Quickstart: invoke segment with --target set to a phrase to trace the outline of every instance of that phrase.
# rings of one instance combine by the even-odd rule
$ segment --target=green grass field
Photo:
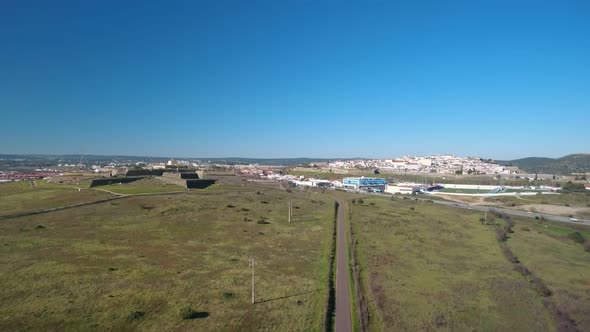
[[[134,182],[118,184],[114,184],[94,187],[94,189],[98,189],[107,190],[115,193],[122,194],[134,194],[157,193],[184,191],[187,189],[178,185],[165,183],[157,179],[147,177]]]
[[[253,330],[266,331],[316,331],[321,329],[327,281],[327,266],[334,207],[333,200],[323,194],[295,191],[291,193],[277,190],[242,187],[228,190],[218,187],[214,190],[193,191],[177,195],[131,196],[104,203],[37,215],[3,220],[0,224],[0,279],[3,285],[0,296],[0,331],[105,331],[221,331]],[[256,258],[256,304],[250,304],[250,272],[247,261],[251,257]],[[183,319],[182,313],[189,305],[195,312],[196,319]],[[293,223],[287,223],[287,208],[289,199],[293,202]]]
[[[574,231],[578,231],[588,240],[590,240],[590,228],[573,229],[558,225],[534,222],[525,220],[518,220],[514,232],[510,237],[508,243],[514,253],[523,264],[541,278],[554,293],[552,297],[559,308],[567,313],[575,320],[582,331],[590,329],[590,253],[583,250],[582,244],[576,243],[566,236]]]
[[[358,240],[357,249],[361,265],[363,282],[370,299],[371,319],[370,330],[381,331],[432,330],[479,330],[490,331],[553,330],[557,323],[540,296],[532,289],[527,279],[522,276],[504,256],[496,239],[495,226],[479,223],[480,214],[436,205],[432,203],[373,197],[363,199],[363,204],[352,204],[352,224]],[[517,229],[509,244],[526,265],[555,288],[558,293],[560,289],[567,290],[568,283],[577,283],[568,290],[578,298],[568,305],[564,304],[571,295],[555,296],[556,306],[567,311],[577,304],[579,313],[587,313],[587,306],[579,301],[587,301],[590,287],[587,283],[590,270],[590,253],[584,252],[580,244],[573,245],[567,241],[554,244],[544,230],[535,231],[523,232]],[[580,315],[572,313],[584,329],[590,328]],[[568,276],[562,280],[550,282],[561,274]],[[567,227],[551,225],[561,230]]]
[[[112,197],[109,193],[99,191],[83,189],[79,190],[71,186],[55,184],[41,180],[39,181],[26,181],[3,183],[0,184],[0,216],[9,214],[41,210],[71,204],[94,201],[100,199]]]

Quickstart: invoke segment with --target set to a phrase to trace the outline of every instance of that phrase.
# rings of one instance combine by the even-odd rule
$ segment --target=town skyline
[[[229,159],[278,160],[282,159],[291,160],[301,159],[318,160],[380,160],[393,159],[407,157],[420,157],[447,156],[445,155],[467,158],[480,158],[484,160],[505,161],[515,160],[529,158],[547,158],[556,159],[572,155],[585,155],[590,154],[590,152],[575,152],[564,154],[551,156],[545,155],[525,155],[514,158],[497,158],[484,155],[472,155],[453,153],[411,154],[388,154],[378,157],[354,156],[325,157],[323,156],[279,156],[275,157],[259,156],[232,156],[228,155],[212,156],[192,156],[179,154],[179,155],[134,154],[98,153],[5,153],[0,150],[0,157],[5,156],[40,156],[61,157],[65,156],[72,157],[78,156],[82,157],[86,156],[103,157],[122,157],[145,158],[170,159],[205,160],[209,159],[218,160]]]

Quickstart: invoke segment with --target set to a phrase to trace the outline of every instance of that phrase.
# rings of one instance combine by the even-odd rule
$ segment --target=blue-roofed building
[[[366,190],[370,189],[383,191],[387,183],[386,179],[382,178],[355,177],[348,177],[343,179],[343,187],[351,188],[357,190]]]

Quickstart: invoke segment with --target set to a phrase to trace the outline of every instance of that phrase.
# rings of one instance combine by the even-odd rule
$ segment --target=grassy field
[[[157,179],[148,177],[140,180],[128,183],[116,184],[101,186],[94,187],[94,189],[102,189],[121,194],[135,194],[154,193],[165,192],[186,191],[186,188],[182,187],[178,185],[165,183]]]
[[[331,199],[323,194],[242,187],[225,190],[219,186],[213,190],[193,191],[182,194],[127,197],[104,203],[32,216],[4,220],[0,225],[0,277],[3,286],[0,292],[0,331],[84,331],[88,330],[139,331],[217,331],[221,330],[298,331],[320,330],[322,322],[330,236],[334,207]],[[247,260],[251,257],[256,258],[256,304],[250,304],[250,271]],[[287,206],[290,199],[293,203],[293,223],[287,223]]]
[[[552,330],[556,323],[551,313],[529,283],[503,255],[496,237],[496,226],[479,223],[480,214],[432,204],[427,202],[372,197],[363,199],[363,204],[356,203],[351,205],[353,229],[358,240],[357,249],[362,269],[361,276],[370,300],[371,324],[370,329],[375,331],[446,330],[473,330],[496,331],[525,330]],[[589,259],[590,254],[584,252],[578,244],[577,259]],[[532,241],[519,244],[533,252],[538,244]],[[545,268],[560,274],[556,266],[568,268],[566,264],[549,265]],[[566,273],[579,274],[587,265],[580,265]],[[562,256],[560,252],[554,252],[556,259]],[[518,243],[519,239],[515,237],[510,243]],[[588,293],[588,287],[579,283]]]
[[[515,206],[531,204],[539,204],[558,205],[576,207],[590,207],[590,193],[564,193],[562,194],[544,194],[531,196],[509,197],[510,196],[487,198],[486,201],[492,202],[499,202],[506,206]]]
[[[553,293],[552,298],[558,308],[567,313],[576,321],[580,330],[585,331],[590,330],[590,252],[585,252],[581,244],[574,241],[566,236],[577,230],[590,242],[590,228],[573,229],[560,225],[534,222],[525,220],[518,220],[508,242],[513,252],[526,267],[540,277]]]
[[[100,199],[112,197],[109,193],[98,191],[83,189],[79,191],[78,189],[70,186],[48,183],[43,180],[38,181],[27,181],[0,183],[0,216],[9,214],[39,210],[71,204],[94,201]]]

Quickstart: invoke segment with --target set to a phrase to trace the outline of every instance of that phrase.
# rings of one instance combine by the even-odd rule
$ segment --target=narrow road
[[[339,201],[339,205],[337,217],[337,229],[336,252],[336,285],[335,300],[336,304],[335,321],[335,332],[352,332],[351,307],[348,265],[347,248],[348,246],[346,232],[346,223],[345,219],[344,206]]]

